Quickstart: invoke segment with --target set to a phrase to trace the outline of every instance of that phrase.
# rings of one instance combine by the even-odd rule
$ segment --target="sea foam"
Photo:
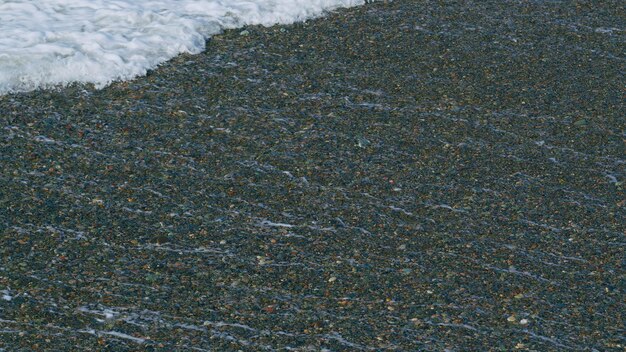
[[[0,94],[68,84],[72,82],[93,83],[98,89],[118,80],[127,80],[144,74],[149,70],[181,53],[198,53],[204,50],[207,38],[224,30],[249,25],[262,25],[287,24],[322,15],[326,11],[363,4],[364,0],[0,0]]]

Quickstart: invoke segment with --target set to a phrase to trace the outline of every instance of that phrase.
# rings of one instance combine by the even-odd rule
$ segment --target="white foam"
[[[1,298],[5,301],[11,301],[13,298],[8,290],[2,290],[1,292],[0,290]]]
[[[207,38],[224,30],[249,25],[261,25],[286,24],[318,16],[329,10],[363,4],[364,0],[0,0],[0,94],[66,84],[71,82],[94,83],[99,89],[116,80],[125,80],[145,74],[147,70],[183,52],[198,53],[203,50]]]

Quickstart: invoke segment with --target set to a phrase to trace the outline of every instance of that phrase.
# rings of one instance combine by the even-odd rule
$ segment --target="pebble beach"
[[[84,84],[0,96],[0,351],[625,351],[624,288],[626,232],[626,111],[623,98],[625,30],[623,3],[616,1],[466,1],[394,0],[335,10],[323,17],[280,27],[247,26],[212,36],[201,54],[182,54],[139,77],[98,89]]]

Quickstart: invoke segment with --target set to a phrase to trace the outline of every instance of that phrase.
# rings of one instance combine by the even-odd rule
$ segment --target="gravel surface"
[[[325,18],[278,28],[248,27],[213,37],[202,55],[182,55],[141,78],[99,90],[81,86],[0,97],[0,351],[59,351],[82,350],[131,351],[514,351],[624,351],[626,211],[626,126],[624,96],[625,13],[619,1],[432,1],[398,0],[339,11]]]

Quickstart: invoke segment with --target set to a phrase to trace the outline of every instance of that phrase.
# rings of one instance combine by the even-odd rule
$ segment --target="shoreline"
[[[329,16],[287,26],[250,26],[211,37],[203,54],[178,56],[143,77],[95,90],[84,86],[0,96],[0,349],[230,350],[514,350],[623,349],[621,333],[624,227],[626,220],[624,183],[624,105],[621,98],[623,32],[596,30],[619,27],[615,1],[588,8],[541,2],[447,2],[398,0],[336,11]]]
[[[9,34],[7,40],[0,41],[0,50],[3,54],[0,63],[0,94],[32,91],[38,89],[56,89],[72,84],[92,84],[97,88],[102,88],[115,81],[127,81],[143,75],[149,70],[183,53],[196,54],[204,50],[205,40],[230,28],[237,28],[247,25],[261,25],[268,26],[291,23],[319,17],[335,9],[362,5],[362,0],[298,0],[252,1],[227,4],[217,2],[179,1],[175,3],[142,1],[128,2],[120,0],[112,11],[107,2],[97,2],[88,7],[81,7],[60,3],[27,9],[19,4],[2,7],[3,18],[11,20],[0,23],[0,30]],[[113,12],[106,16],[100,16],[108,10]],[[33,22],[33,16],[42,20]]]

